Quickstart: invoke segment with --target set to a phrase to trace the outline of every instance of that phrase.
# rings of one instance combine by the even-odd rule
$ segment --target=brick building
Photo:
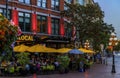
[[[31,44],[31,42],[35,44],[36,43],[41,43],[46,45],[47,46],[51,46],[57,48],[64,46],[70,43],[71,34],[72,30],[67,24],[65,21],[68,21],[60,16],[60,11],[61,11],[67,8],[65,7],[64,3],[64,0],[5,0],[0,0],[0,13],[1,13],[6,16],[9,20],[11,20],[17,25],[21,28],[22,32],[22,35],[18,37],[17,43],[20,44],[22,43],[27,44]],[[76,2],[84,5],[93,1],[91,0],[65,0],[66,1],[72,3],[76,3]],[[29,39],[32,38],[34,39]]]

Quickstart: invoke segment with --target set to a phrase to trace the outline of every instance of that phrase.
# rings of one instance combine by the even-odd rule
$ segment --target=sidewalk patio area
[[[96,64],[92,65],[92,67],[85,72],[71,71],[69,73],[65,74],[57,74],[43,75],[32,75],[24,77],[0,77],[1,78],[120,78],[120,63],[119,59],[120,57],[117,57],[116,61],[115,59],[116,73],[114,74],[111,73],[112,63],[112,59],[110,58],[108,58],[108,62],[106,66],[106,64]]]

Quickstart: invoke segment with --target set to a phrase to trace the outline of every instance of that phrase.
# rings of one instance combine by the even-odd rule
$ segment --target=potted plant
[[[16,55],[18,62],[20,65],[21,66],[19,70],[20,72],[20,74],[25,74],[23,75],[27,74],[25,67],[26,67],[26,64],[29,64],[29,53],[25,52],[23,52],[16,54]]]
[[[70,58],[66,55],[60,55],[62,56],[58,56],[57,59],[59,63],[59,72],[62,73],[68,73],[69,72],[69,68],[68,68],[70,60]]]

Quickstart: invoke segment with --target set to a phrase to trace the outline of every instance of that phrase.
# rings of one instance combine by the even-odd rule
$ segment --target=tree
[[[71,22],[67,22],[72,26],[75,26],[76,27],[78,31],[76,32],[79,32],[79,39],[82,44],[81,45],[83,45],[83,43],[86,41],[84,40],[90,39],[88,40],[92,43],[93,49],[98,50],[100,49],[100,44],[102,44],[106,45],[108,41],[110,35],[110,31],[114,30],[115,29],[111,26],[113,25],[109,25],[103,21],[104,13],[101,9],[97,3],[93,4],[88,4],[85,6],[79,5],[81,4],[70,4],[65,2],[65,3],[68,7],[68,9],[63,11],[61,11],[61,15],[65,18],[69,20]]]
[[[17,37],[18,27],[10,23],[9,20],[8,20],[3,16],[0,14],[0,60],[4,59],[5,60],[9,60],[12,56],[13,49],[12,48],[11,44],[16,41]]]

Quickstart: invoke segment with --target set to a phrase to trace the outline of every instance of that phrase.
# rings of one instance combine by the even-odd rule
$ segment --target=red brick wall
[[[30,10],[31,11],[35,11],[48,14],[52,14],[58,16],[60,15],[59,12],[51,11],[50,8],[51,10],[51,0],[47,0],[47,8],[50,10],[45,9],[40,9],[42,8],[37,7],[37,2],[36,1],[38,0],[31,0],[31,5],[28,5],[17,2],[17,0],[12,1],[14,2],[9,2],[9,4],[8,5],[12,7],[16,7],[17,9],[17,7],[23,9]],[[60,0],[60,10],[64,10],[64,0]],[[0,4],[6,5],[4,4],[6,4],[5,0],[0,0]],[[34,6],[31,6],[32,5]]]
[[[18,2],[17,1],[19,0],[13,0],[12,2],[10,1],[8,5],[12,7],[20,8],[23,9],[28,10],[32,12],[38,12],[46,14],[48,14],[56,16],[60,16],[60,12],[61,11],[63,10],[64,10],[64,0],[60,0],[60,7],[59,5],[60,9],[59,7],[60,11],[53,11],[52,9],[51,11],[51,0],[46,0],[47,2],[47,9],[43,9],[39,7],[37,7],[37,0],[31,0],[31,4],[30,5]],[[5,5],[6,4],[5,0],[0,0],[0,4],[4,4]]]

